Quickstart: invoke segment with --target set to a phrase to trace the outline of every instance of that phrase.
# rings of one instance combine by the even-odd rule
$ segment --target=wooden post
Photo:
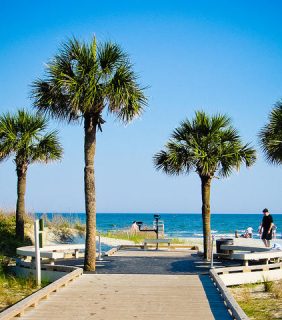
[[[34,230],[35,248],[35,260],[36,278],[36,283],[39,288],[41,285],[41,268],[40,257],[39,238],[39,221],[37,218],[34,222]]]
[[[99,242],[99,247],[98,260],[101,261],[103,260],[102,256],[101,245],[101,239],[100,232],[98,236]]]
[[[214,235],[212,235],[211,248],[211,259],[210,268],[213,269],[214,268],[213,263],[213,251],[214,239]]]
[[[44,221],[41,217],[41,219],[39,219],[39,232],[40,230],[39,235],[39,247],[42,248],[43,248],[44,244]]]

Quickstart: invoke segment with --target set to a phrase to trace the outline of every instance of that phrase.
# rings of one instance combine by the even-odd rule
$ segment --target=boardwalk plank
[[[51,295],[49,299],[41,302],[36,308],[27,312],[21,319],[25,320],[69,319],[73,320],[77,319],[88,320],[92,319],[113,320],[118,320],[137,319],[141,320],[156,319],[174,319],[178,320],[199,319],[215,319],[219,320],[231,319],[217,291],[209,281],[203,284],[198,275],[111,275],[107,274],[103,275],[86,274],[68,286],[62,289],[55,294]],[[207,297],[206,290],[210,292]]]

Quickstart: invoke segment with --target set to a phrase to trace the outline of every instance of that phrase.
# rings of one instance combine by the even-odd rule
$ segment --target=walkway
[[[133,319],[146,320],[160,319],[188,320],[203,319],[230,320],[231,318],[219,294],[207,275],[194,274],[181,272],[185,260],[197,262],[195,258],[186,252],[155,252],[151,251],[145,252],[120,251],[114,256],[98,263],[97,274],[85,274],[66,287],[61,289],[47,300],[43,300],[37,307],[27,312],[21,319],[38,320],[52,319],[111,320],[122,320]],[[174,262],[182,266],[177,273],[178,268],[165,267],[166,271],[160,268],[160,259],[163,259],[164,265],[169,266]],[[135,272],[139,262],[143,261],[139,265],[139,275]],[[153,267],[153,275],[146,272]],[[124,266],[128,273],[114,272],[124,270]],[[119,267],[118,261],[122,262],[123,267]],[[157,274],[157,264],[161,274]],[[146,269],[146,262],[150,261]]]

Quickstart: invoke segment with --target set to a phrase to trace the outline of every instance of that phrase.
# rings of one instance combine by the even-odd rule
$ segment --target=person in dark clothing
[[[261,223],[259,232],[264,243],[266,247],[270,247],[270,240],[272,239],[272,235],[273,219],[268,210],[266,208],[262,211],[264,215]]]

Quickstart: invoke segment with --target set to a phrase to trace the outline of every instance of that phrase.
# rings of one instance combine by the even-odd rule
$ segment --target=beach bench
[[[170,245],[172,241],[171,239],[144,239],[144,250],[147,250],[148,248],[148,244],[156,244],[158,248],[158,244],[168,244],[169,249],[170,247]]]
[[[40,258],[44,258],[49,260],[52,265],[56,259],[61,259],[66,258],[67,255],[71,255],[77,258],[79,257],[79,253],[80,251],[85,249],[85,245],[83,244],[65,244],[63,245],[59,245],[45,246],[42,248],[40,248]],[[27,246],[25,247],[21,247],[17,248],[17,254],[25,259],[28,257],[35,258],[35,247],[33,246]]]
[[[229,257],[232,259],[236,260],[240,260],[243,261],[243,265],[248,266],[250,260],[261,261],[259,260],[264,260],[267,265],[270,259],[278,260],[276,261],[279,262],[282,258],[282,251],[278,250],[268,250],[270,251],[260,252],[247,252],[235,253],[231,253]]]
[[[271,248],[261,247],[252,246],[242,245],[226,245],[222,244],[220,247],[221,250],[228,251],[229,253],[233,253],[233,251],[240,251],[257,252],[266,252],[271,250]]]

